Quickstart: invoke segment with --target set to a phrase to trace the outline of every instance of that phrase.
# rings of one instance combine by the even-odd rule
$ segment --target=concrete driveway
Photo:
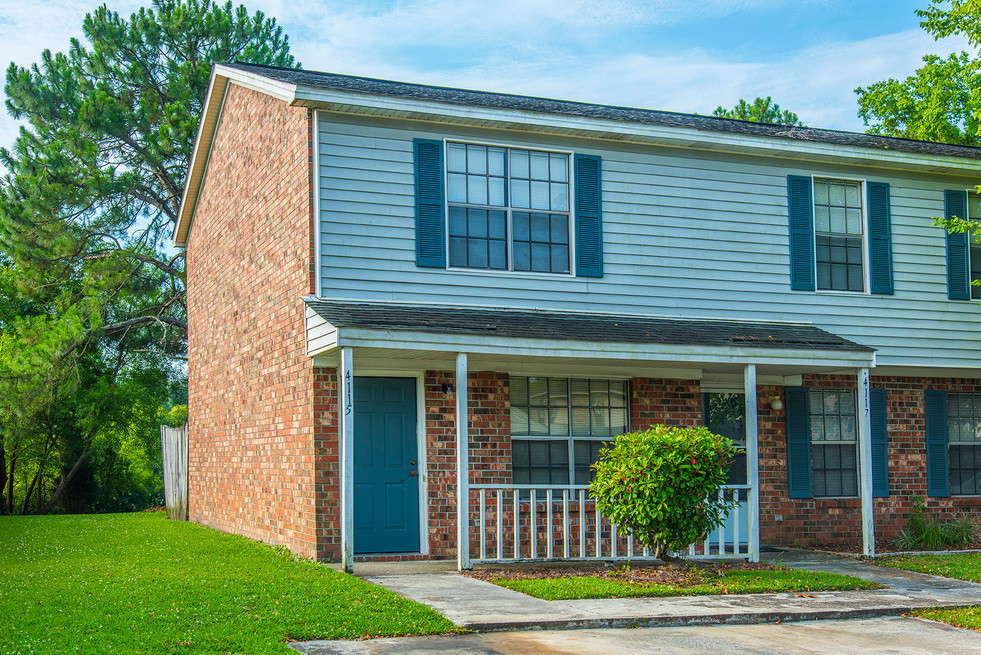
[[[784,624],[712,626],[673,628],[610,629],[506,632],[467,635],[396,638],[354,642],[308,642],[290,646],[306,655],[419,655],[437,653],[448,655],[521,655],[652,654],[701,655],[705,654],[800,655],[891,654],[914,655],[958,655],[981,654],[981,633],[914,618],[885,618],[881,619],[841,621],[818,621]]]

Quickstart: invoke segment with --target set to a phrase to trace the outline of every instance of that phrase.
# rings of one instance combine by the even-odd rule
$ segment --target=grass
[[[878,584],[839,574],[782,569],[778,570],[733,570],[716,579],[691,586],[680,586],[660,584],[647,584],[596,577],[545,578],[512,580],[496,579],[494,583],[507,588],[546,600],[586,599],[591,598],[620,598],[650,596],[661,596],[718,595],[798,591],[799,592],[880,588]]]
[[[924,573],[973,582],[981,583],[981,554],[966,554],[899,556],[875,559],[877,564],[894,568]],[[981,607],[917,610],[914,615],[924,618],[943,622],[959,627],[981,631]]]
[[[0,652],[8,654],[150,654],[287,653],[286,640],[337,639],[448,632],[454,627],[436,612],[384,589],[260,543],[189,523],[168,521],[162,513],[33,517],[0,517]]]

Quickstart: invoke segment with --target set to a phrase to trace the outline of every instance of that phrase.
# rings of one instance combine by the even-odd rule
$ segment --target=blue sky
[[[924,7],[928,0],[475,0],[247,0],[244,5],[276,18],[291,38],[292,50],[305,68],[417,82],[685,112],[709,113],[719,105],[732,106],[741,98],[771,95],[783,108],[794,110],[808,125],[862,131],[853,88],[883,79],[910,75],[926,53],[944,54],[968,47],[960,38],[935,41],[921,30],[913,10]],[[96,0],[0,0],[0,62],[27,65],[38,59],[42,49],[65,50],[70,36],[79,36],[82,17],[96,5]],[[9,145],[15,136],[16,122],[0,114],[0,145]],[[127,15],[150,0],[106,0],[111,8]]]

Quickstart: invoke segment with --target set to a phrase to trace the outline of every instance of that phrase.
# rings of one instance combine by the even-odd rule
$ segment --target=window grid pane
[[[448,143],[446,161],[447,178],[449,266],[455,267],[563,274],[571,274],[570,213],[570,172],[568,155],[529,150],[455,143]],[[454,210],[472,210],[476,207],[502,207],[503,227],[494,235],[461,233],[459,217],[454,218]],[[522,210],[540,210],[534,213],[527,211],[511,212],[512,208]],[[512,253],[508,255],[509,240]]]
[[[950,489],[951,495],[981,495],[981,396],[970,394],[948,394],[947,411],[947,422],[949,447]]]
[[[972,232],[968,237],[969,243],[969,255],[970,277],[972,284],[970,288],[971,299],[981,299],[981,286],[977,286],[972,283],[981,279],[981,244],[975,243],[975,239],[979,237],[976,232]],[[974,221],[981,219],[981,195],[972,191],[967,191],[967,219]]]
[[[507,268],[506,213],[502,211],[468,208],[451,206],[448,213],[449,233],[449,266],[502,270]]]
[[[812,478],[813,492],[816,497],[857,496],[857,413],[854,390],[814,389],[809,392]]]
[[[814,215],[817,288],[824,290],[838,290],[860,292],[865,291],[863,252],[863,209],[861,199],[861,183],[841,180],[814,179]]]
[[[628,430],[627,382],[622,380],[595,380],[512,376],[510,380],[511,396],[512,471],[515,484],[567,484],[571,478],[577,484],[586,484],[593,478],[590,466],[598,457],[599,450],[610,443],[611,438]],[[549,466],[544,465],[545,447],[533,444],[548,444]],[[563,467],[564,478],[556,472]],[[565,450],[564,458],[558,454],[558,450]],[[542,437],[533,440],[526,437]],[[570,449],[573,458],[569,462]]]

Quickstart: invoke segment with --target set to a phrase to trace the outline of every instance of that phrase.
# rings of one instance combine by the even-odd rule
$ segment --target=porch
[[[744,441],[746,452],[746,480],[722,488],[724,498],[741,500],[724,525],[686,554],[694,558],[760,558],[759,408],[783,402],[781,394],[760,396],[760,389],[800,386],[802,374],[843,373],[855,375],[858,385],[859,470],[870,471],[869,370],[876,363],[873,350],[804,324],[642,318],[627,316],[331,302],[307,298],[310,353],[316,365],[337,368],[339,405],[341,554],[345,569],[352,570],[356,547],[360,554],[374,551],[355,545],[356,517],[374,511],[356,498],[355,454],[370,437],[355,430],[355,417],[373,402],[358,385],[370,379],[415,380],[418,442],[421,446],[408,473],[418,490],[419,560],[428,556],[426,535],[451,523],[458,567],[464,570],[481,563],[556,560],[643,560],[650,555],[628,535],[619,534],[588,497],[587,485],[570,473],[565,483],[516,483],[509,462],[500,470],[486,471],[486,444],[495,440],[511,443],[510,423],[487,434],[481,401],[487,394],[475,385],[475,372],[492,372],[503,379],[634,380],[685,380],[698,395],[711,392],[741,394],[745,398]],[[874,552],[871,475],[860,475],[862,532],[866,555]],[[628,430],[646,427],[660,412],[642,412],[631,406]],[[433,499],[441,495],[450,507],[451,521],[434,516]],[[425,456],[434,429],[442,432],[448,447]],[[699,424],[701,413],[667,418],[678,423]],[[427,430],[426,425],[434,404],[447,412]],[[568,465],[572,469],[575,438],[570,435]],[[438,468],[444,478],[433,482]],[[631,401],[641,397],[631,388]]]

